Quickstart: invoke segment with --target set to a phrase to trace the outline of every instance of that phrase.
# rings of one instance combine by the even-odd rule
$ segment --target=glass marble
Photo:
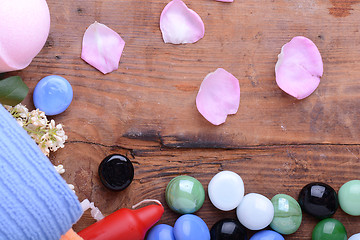
[[[335,214],[335,213],[338,208],[338,198],[335,190],[330,186],[324,183],[314,182],[307,185],[300,191],[298,199],[300,205],[303,211],[317,218],[322,219],[328,218]]]
[[[347,235],[346,230],[342,223],[335,219],[329,218],[321,221],[316,225],[313,231],[312,236],[312,240],[347,240]]]
[[[338,192],[340,206],[343,211],[350,215],[356,216],[360,216],[360,180],[353,180],[346,183],[339,189],[339,194]]]
[[[36,108],[46,113],[45,114],[50,116],[59,114],[65,111],[69,106],[73,98],[73,91],[71,86],[69,82],[64,78],[60,76],[55,75],[51,75],[44,78],[39,81],[36,86],[34,90],[33,97],[33,101]]]
[[[209,183],[208,188],[208,193],[210,200],[215,207],[221,210],[225,211],[229,211],[235,209],[240,203],[244,195],[244,184],[242,179],[239,175],[234,172],[230,171],[223,171],[218,173],[213,177]]]
[[[185,214],[178,218],[175,223],[174,228],[174,235],[176,240],[210,240],[210,233],[208,228],[205,222],[199,217],[195,215],[191,214]]]
[[[276,194],[271,200],[274,207],[274,217],[270,225],[271,228],[278,232],[282,234],[291,234],[297,231],[301,224],[302,218],[302,211],[300,206],[296,200],[290,196],[285,194]]]
[[[108,156],[103,160],[99,166],[98,171],[99,176],[101,181],[106,188],[116,191],[120,191],[128,187],[131,183],[133,179],[134,175],[134,169],[132,164],[130,160],[126,157],[122,155],[118,154],[114,154]]]
[[[351,236],[348,240],[360,240],[360,233],[356,234],[355,234]]]
[[[280,234],[274,231],[268,230],[265,230],[258,232],[253,235],[250,239],[251,240],[285,240],[283,236]]]
[[[214,224],[210,231],[211,240],[247,240],[247,234],[246,229],[245,227],[241,225],[239,221],[234,219],[222,219]]]
[[[165,194],[165,198],[168,205],[172,210],[176,212],[182,214],[193,213],[201,208],[204,202],[205,198],[205,192],[203,187],[201,183],[196,179],[192,177],[188,176],[177,176],[170,181],[166,188]]]
[[[236,213],[239,220],[242,225],[251,230],[258,230],[262,229],[266,227],[270,224],[273,219],[274,215],[274,208],[272,202],[266,197],[262,195],[255,193],[250,193],[245,195],[240,204],[236,209]]]
[[[150,230],[147,235],[146,240],[175,240],[174,231],[173,232],[173,227],[166,224],[161,224],[157,225]]]

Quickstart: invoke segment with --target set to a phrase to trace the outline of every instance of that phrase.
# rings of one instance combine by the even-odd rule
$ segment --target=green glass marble
[[[339,221],[335,219],[329,218],[328,218],[319,222],[315,227],[312,234],[312,240],[347,240],[347,235],[346,230],[343,224]]]
[[[344,184],[340,189],[338,193],[338,197],[340,206],[343,211],[350,215],[356,216],[360,216],[360,180],[353,180]]]
[[[200,209],[204,202],[205,196],[205,192],[203,187],[201,183],[196,179],[192,177],[188,176],[177,176],[169,182],[166,188],[165,195],[166,201],[169,207],[174,211],[182,214],[193,213]]]
[[[302,211],[300,206],[296,200],[290,196],[285,194],[277,194],[271,199],[272,205],[273,203],[275,214],[274,212],[274,217],[270,225],[271,228],[278,232],[282,234],[291,234],[298,230],[301,224],[302,218]]]

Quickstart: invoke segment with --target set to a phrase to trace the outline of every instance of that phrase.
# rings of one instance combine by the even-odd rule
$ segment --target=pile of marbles
[[[239,175],[230,171],[222,171],[215,175],[209,183],[208,188],[209,199],[216,208],[223,211],[230,211],[236,209],[237,219],[223,219],[214,224],[210,231],[204,221],[193,213],[199,210],[203,205],[205,197],[205,191],[201,183],[195,178],[188,176],[178,176],[171,180],[167,186],[165,193],[166,201],[170,209],[183,215],[178,218],[173,227],[165,224],[160,224],[152,228],[147,235],[147,240],[234,240],[247,240],[247,230],[261,230],[253,235],[249,240],[285,240],[281,234],[286,235],[296,232],[301,224],[303,211],[321,220],[315,227],[312,234],[312,240],[347,240],[347,234],[344,225],[338,220],[331,218],[335,213],[339,205],[344,212],[353,216],[360,216],[360,180],[353,180],[346,183],[341,187],[338,193],[330,186],[324,183],[316,182],[308,184],[301,190],[297,201],[289,195],[283,194],[277,194],[271,200],[261,194],[253,193],[244,194],[244,183]],[[360,233],[352,236],[350,240],[360,240]],[[262,230],[269,225],[273,230]]]
[[[301,224],[303,211],[321,221],[315,227],[312,234],[312,240],[347,240],[347,234],[344,225],[338,220],[331,218],[335,213],[340,205],[343,211],[352,216],[360,216],[360,180],[353,180],[346,183],[341,187],[338,193],[329,185],[319,182],[310,183],[303,187],[298,196],[298,201],[286,194],[277,194],[271,200],[259,193],[249,193],[245,195],[244,182],[239,175],[231,171],[223,171],[216,174],[208,184],[208,193],[211,203],[221,211],[227,211],[236,210],[237,219],[223,219],[215,223],[210,230],[201,218],[193,214],[201,208],[205,200],[205,191],[203,185],[196,179],[190,176],[178,176],[172,179],[168,184],[165,191],[165,197],[168,207],[175,212],[183,215],[178,218],[173,227],[165,224],[160,224],[152,228],[147,235],[146,240],[247,240],[247,230],[261,230],[253,235],[249,240],[285,240],[281,234],[286,235],[292,234],[298,230]],[[104,186],[112,190],[121,191],[130,185],[134,176],[134,169],[130,160],[125,156],[118,154],[114,154],[105,158],[99,166],[99,175]],[[360,240],[360,233],[352,236],[349,240]],[[274,230],[262,230],[269,226]]]

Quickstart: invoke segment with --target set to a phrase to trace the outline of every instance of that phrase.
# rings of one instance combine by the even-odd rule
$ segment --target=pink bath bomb
[[[45,0],[0,0],[0,73],[5,72],[23,69],[29,65],[34,57],[38,54],[43,47],[48,37],[50,26],[50,15],[48,6]]]

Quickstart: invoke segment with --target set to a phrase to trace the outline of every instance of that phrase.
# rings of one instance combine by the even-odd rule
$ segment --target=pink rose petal
[[[198,14],[186,6],[185,3],[180,0],[174,0],[167,4],[162,12],[160,19],[160,28],[162,33],[163,39],[165,43],[180,44],[190,43],[194,43],[204,37],[205,30],[203,22]]]
[[[222,68],[218,68],[215,72],[210,73],[206,76],[201,85],[198,93],[196,99],[196,103],[198,111],[210,122],[215,125],[219,125],[225,122],[228,114],[235,114],[239,108],[240,96],[240,90],[239,81],[231,74]]]
[[[100,71],[104,74],[109,73],[113,71],[118,69],[120,58],[125,45],[124,40],[114,31],[108,27],[101,23],[95,22],[86,29],[83,39],[83,44],[81,58],[88,63]]]
[[[215,1],[224,2],[233,2],[233,0],[217,0]]]
[[[298,99],[302,99],[307,97],[312,93],[313,93],[320,83],[320,79],[323,74],[323,62],[319,51],[314,43],[307,38],[300,36],[295,37],[288,43],[283,46],[281,52],[278,56],[278,61],[275,66],[276,82],[281,89],[290,95]]]

